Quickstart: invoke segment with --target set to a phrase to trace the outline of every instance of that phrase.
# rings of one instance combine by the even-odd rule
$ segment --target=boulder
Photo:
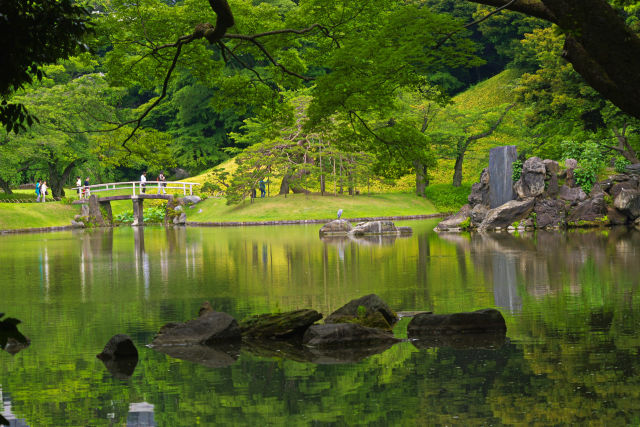
[[[558,175],[554,174],[553,173],[547,182],[546,196],[551,197],[555,197],[558,195],[559,191],[559,186]]]
[[[138,352],[133,342],[129,336],[124,334],[116,334],[108,341],[103,350],[97,357],[102,360],[107,360],[119,358],[138,358]]]
[[[621,190],[614,200],[614,207],[628,216],[629,218],[634,219],[640,217],[640,190]]]
[[[314,325],[309,328],[304,335],[302,343],[312,347],[337,347],[343,349],[350,346],[368,346],[401,341],[392,335],[379,329],[366,327],[353,323],[340,323],[336,324],[332,324]]]
[[[576,168],[577,168],[578,163],[577,160],[573,159],[566,159],[565,162],[565,166],[567,169],[568,170],[572,170]]]
[[[84,228],[85,226],[84,222],[72,220],[71,219],[70,223],[72,227],[77,228]]]
[[[545,167],[546,174],[549,176],[557,175],[559,171],[559,166],[558,162],[553,160],[547,159],[546,158],[543,162]]]
[[[438,315],[432,314],[420,314],[415,316],[410,322],[407,327],[407,333],[411,336],[442,334],[479,333],[499,332],[506,331],[506,323],[500,311],[493,309],[485,309],[477,311]]]
[[[604,191],[600,184],[601,183],[595,182],[597,183],[594,183],[591,189],[589,196],[591,197],[602,194],[603,196],[605,192]]]
[[[173,224],[176,225],[185,225],[186,223],[186,213],[183,212],[178,215],[176,215],[173,219]]]
[[[287,338],[297,336],[301,337],[308,328],[314,323],[322,318],[323,315],[314,310],[305,309],[281,313],[264,314],[252,316],[240,322],[241,335],[260,338]]]
[[[605,180],[595,183],[594,186],[597,184],[603,191],[608,193],[610,189],[614,184],[613,180],[611,179],[605,179]]]
[[[26,348],[30,345],[30,339],[21,333],[17,328],[21,321],[15,318],[5,318],[4,320],[0,320],[0,349],[3,349],[13,355]],[[4,317],[4,313],[0,313],[0,318]]]
[[[573,188],[566,185],[564,185],[559,189],[558,198],[567,201],[571,203],[577,203],[586,200],[588,196],[586,194],[580,187]]]
[[[615,183],[609,190],[609,194],[614,198],[618,196],[622,190],[637,190],[638,188],[637,183],[632,180],[626,180]]]
[[[540,228],[561,226],[564,224],[566,215],[565,203],[560,200],[548,199],[544,199],[536,202],[534,209],[536,216],[537,227]]]
[[[455,214],[447,218],[439,223],[435,228],[436,231],[459,231],[461,224],[470,218],[471,210],[470,205],[466,204]]]
[[[545,165],[539,157],[531,157],[524,162],[522,169],[521,176],[514,186],[514,188],[520,199],[535,197],[544,193],[545,189],[545,181],[546,169]]]
[[[169,323],[163,326],[151,343],[152,346],[197,344],[209,345],[217,343],[238,340],[241,338],[241,331],[237,322],[234,318],[226,313],[218,312],[205,312],[202,316],[183,323]]]
[[[490,210],[484,220],[478,228],[483,231],[490,230],[497,228],[503,228],[508,226],[515,222],[527,217],[533,208],[535,199],[531,198],[520,201],[512,200],[500,206]]]
[[[346,220],[338,219],[330,222],[326,224],[321,228],[319,232],[320,236],[345,235],[353,229],[353,226]]]
[[[602,194],[601,194],[580,203],[571,211],[567,219],[567,222],[574,226],[589,225],[598,225],[591,223],[595,221],[597,222],[603,220],[607,213],[607,207]],[[582,224],[582,222],[586,222],[588,224]]]
[[[185,196],[180,199],[180,203],[183,205],[193,205],[198,203],[202,200],[199,196],[193,195],[188,195],[190,196]]]
[[[325,319],[325,324],[348,322],[368,317],[377,312],[381,313],[388,324],[392,327],[398,320],[398,316],[381,298],[374,294],[370,294],[351,301],[335,311]]]
[[[488,212],[489,212],[489,208],[485,205],[477,205],[473,207],[470,215],[471,223],[474,227],[478,227],[486,217]]]
[[[488,207],[490,202],[489,195],[490,188],[489,183],[489,175],[488,168],[484,168],[482,172],[480,177],[480,181],[472,185],[470,194],[468,197],[469,205],[474,208],[477,205],[484,205]]]
[[[617,209],[609,206],[607,209],[607,216],[611,225],[624,225],[629,222],[629,218],[624,214]]]
[[[392,221],[371,221],[357,224],[349,233],[355,236],[367,235],[388,234],[398,234],[398,231],[395,225]]]
[[[413,230],[411,227],[407,226],[398,226],[396,227],[398,232],[401,236],[409,236],[413,234]]]

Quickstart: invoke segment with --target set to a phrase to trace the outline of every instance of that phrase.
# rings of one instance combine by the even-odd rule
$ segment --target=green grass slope
[[[80,210],[78,206],[69,205],[58,202],[48,202],[46,203],[0,203],[0,230],[62,226],[70,225],[70,222],[73,218]]]

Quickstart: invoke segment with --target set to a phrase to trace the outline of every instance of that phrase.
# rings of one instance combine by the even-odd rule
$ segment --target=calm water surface
[[[0,236],[0,312],[23,321],[19,329],[31,339],[31,346],[14,355],[0,350],[0,413],[15,426],[77,426],[122,425],[141,426],[248,425],[612,425],[640,424],[640,233],[626,230],[515,235],[435,235],[433,220],[404,223],[415,228],[410,238],[324,241],[318,239],[318,226],[256,227],[252,228],[124,229]],[[338,358],[324,357],[311,362],[280,355],[277,350],[244,347],[214,367],[174,358],[145,347],[164,323],[194,318],[203,300],[239,319],[255,314],[311,307],[327,315],[351,299],[375,292],[398,311],[427,310],[442,313],[496,307],[505,313],[508,341],[497,348],[423,347],[407,341],[354,363],[338,363]],[[95,356],[116,332],[132,336],[141,358],[131,378],[115,378]],[[397,336],[406,336],[406,318],[394,330]]]

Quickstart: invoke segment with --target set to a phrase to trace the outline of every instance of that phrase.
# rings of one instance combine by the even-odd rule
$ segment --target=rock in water
[[[335,311],[325,319],[325,324],[335,323],[352,322],[358,319],[363,319],[369,317],[373,317],[374,313],[379,312],[391,328],[398,320],[398,316],[380,297],[374,294],[371,294],[351,301]],[[376,324],[375,327],[381,327]],[[373,325],[365,325],[368,326],[375,326]]]
[[[308,329],[303,338],[303,344],[313,347],[339,347],[343,349],[351,346],[355,347],[359,346],[378,345],[384,343],[392,343],[400,340],[385,332],[379,329],[366,327],[352,323],[340,323],[336,324],[313,325]]]
[[[320,229],[319,234],[320,236],[345,235],[353,229],[351,223],[346,220],[339,219],[330,222],[326,224]]]
[[[472,333],[482,333],[506,331],[506,323],[501,313],[495,309],[484,309],[477,311],[438,315],[432,314],[421,314],[417,315],[412,319],[407,328],[408,334],[413,336],[418,335],[441,334]]]
[[[197,344],[209,345],[220,342],[239,340],[241,337],[240,329],[236,320],[231,316],[225,313],[219,312],[206,312],[198,318],[182,323],[168,323],[162,327],[152,342],[151,346],[172,345]]]
[[[264,314],[253,316],[240,322],[240,328],[243,335],[260,338],[285,338],[297,336],[301,337],[312,324],[322,318],[323,315],[314,310],[304,309],[284,313]]]
[[[102,360],[106,360],[118,358],[134,357],[138,358],[138,352],[135,346],[129,336],[124,334],[116,334],[108,341],[103,350],[97,357]]]

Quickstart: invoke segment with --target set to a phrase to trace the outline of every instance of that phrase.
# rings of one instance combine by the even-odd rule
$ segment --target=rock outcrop
[[[365,236],[401,236],[413,234],[411,227],[396,227],[392,221],[371,221],[358,223],[354,228],[349,221],[338,219],[325,224],[319,231],[320,238],[336,236],[334,237],[349,236],[358,238]]]
[[[545,190],[546,167],[543,161],[537,157],[531,157],[525,161],[522,168],[521,177],[514,185],[514,188],[519,198],[524,199],[538,196],[543,194]]]
[[[504,228],[514,223],[527,217],[533,208],[535,200],[532,197],[521,201],[515,200],[510,201],[496,208],[492,209],[487,213],[486,217],[477,229],[484,231],[498,228]]]
[[[479,311],[437,315],[435,314],[420,314],[415,316],[410,322],[407,328],[408,335],[413,336],[438,334],[485,333],[506,332],[506,323],[501,313],[495,309],[484,309]]]
[[[329,315],[325,320],[325,324],[350,322],[362,324],[363,326],[374,327],[384,329],[390,329],[398,320],[398,316],[381,298],[374,294],[370,294],[363,297],[352,300]]]
[[[321,228],[319,232],[320,236],[338,236],[345,235],[351,231],[353,227],[349,221],[340,219],[336,219],[326,224]]]
[[[241,339],[241,330],[236,320],[228,314],[220,312],[210,311],[206,311],[199,317],[183,323],[169,323],[163,326],[151,343],[152,346],[197,344],[208,345]]]
[[[301,337],[311,325],[322,318],[322,315],[315,310],[304,309],[282,313],[271,313],[252,316],[240,322],[240,327],[242,335],[251,337],[262,338],[273,338],[278,339],[289,338],[297,336]]]

